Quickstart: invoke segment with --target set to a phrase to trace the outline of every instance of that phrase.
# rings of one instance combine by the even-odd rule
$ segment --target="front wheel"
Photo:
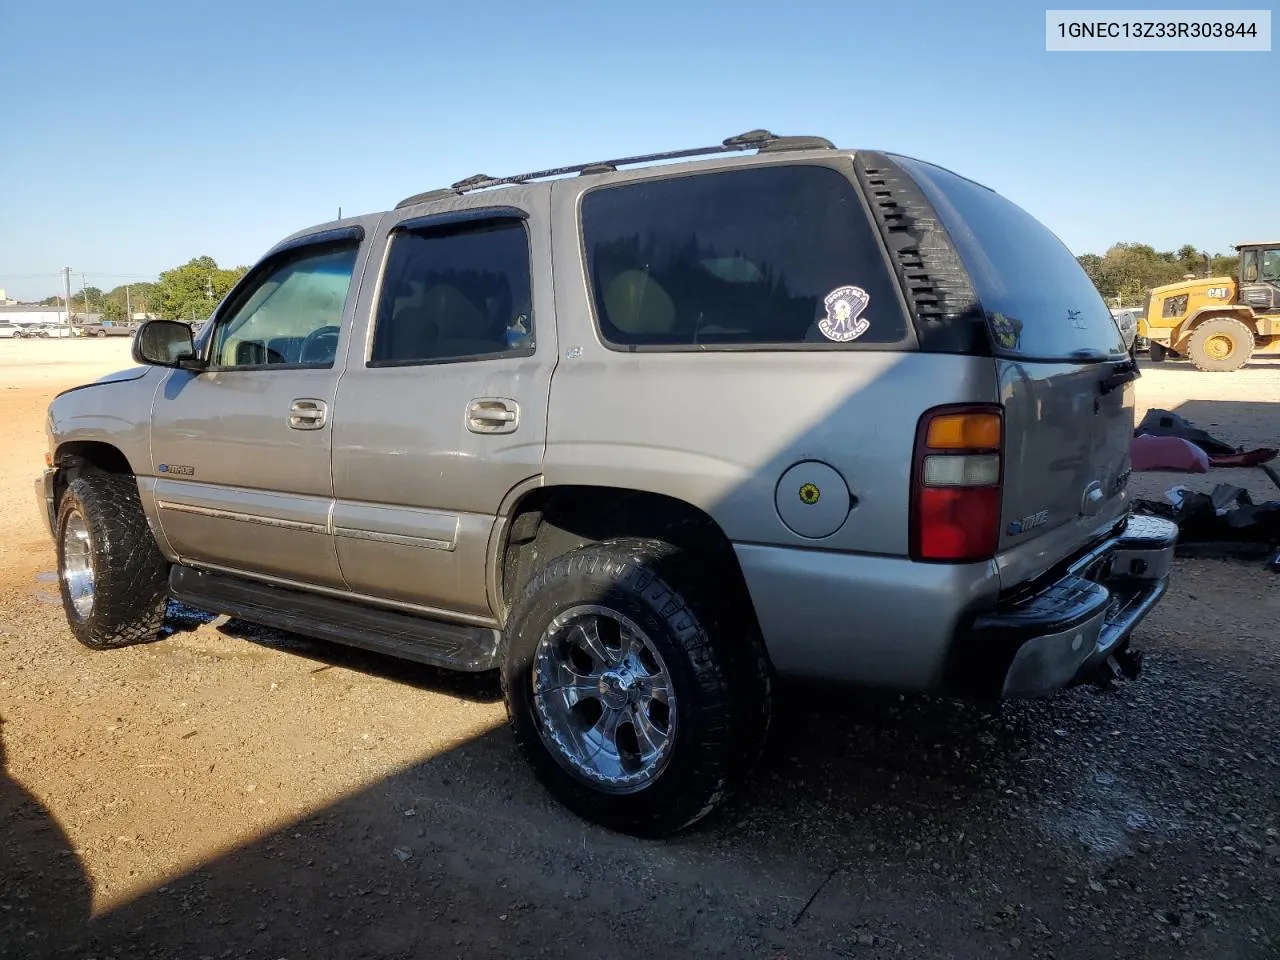
[[[61,595],[68,622],[77,640],[88,648],[107,649],[156,640],[166,612],[168,565],[157,546],[144,516],[134,476],[93,472],[72,479],[61,499],[56,526],[56,546]]]
[[[1166,361],[1168,354],[1168,350],[1163,344],[1153,341],[1149,343],[1148,351],[1149,359],[1154,363],[1160,363]]]
[[[107,335],[106,331],[100,330],[95,333],[98,338],[105,338]]]
[[[649,540],[617,540],[586,547],[552,560],[535,574],[512,610],[504,640],[502,676],[508,714],[517,740],[543,785],[578,815],[616,830],[642,836],[668,835],[696,822],[717,807],[762,748],[770,710],[770,680],[762,643],[740,604],[729,603],[715,574],[671,545]]]

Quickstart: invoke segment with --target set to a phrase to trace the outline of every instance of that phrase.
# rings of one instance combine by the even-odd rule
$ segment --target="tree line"
[[[161,273],[156,282],[131,283],[106,291],[92,285],[72,294],[68,311],[73,315],[101,314],[103,319],[118,322],[126,320],[129,311],[155,315],[168,319],[198,322],[206,319],[215,307],[247,271],[248,267],[221,268],[211,256],[201,256]],[[44,305],[59,305],[63,298],[54,295],[40,302]]]
[[[1183,245],[1175,251],[1157,251],[1151,245],[1136,243],[1116,243],[1102,255],[1087,253],[1076,258],[1100,292],[1111,306],[1140,306],[1151,288],[1181,281],[1188,273],[1198,277],[1235,277],[1238,266],[1238,255],[1208,254],[1189,244]]]

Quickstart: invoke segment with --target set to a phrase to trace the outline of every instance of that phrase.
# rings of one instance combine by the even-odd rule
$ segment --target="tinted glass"
[[[404,231],[393,235],[379,301],[371,364],[397,364],[493,357],[534,348],[528,239],[522,221],[506,221],[439,231]]]
[[[345,301],[353,272],[358,243],[304,248],[280,259],[246,290],[215,329],[212,364],[225,367],[289,364],[328,366],[334,362]]]
[[[1056,360],[1124,355],[1125,350],[1119,330],[1104,300],[1072,254],[1053,233],[1019,207],[990,190],[935,166],[904,158],[896,158],[924,191],[956,246],[984,310],[997,351],[1030,359]]]
[[[876,236],[850,180],[833,168],[791,164],[754,169],[726,171],[603,188],[587,193],[582,202],[583,237],[599,326],[605,342],[618,345],[691,346],[797,344],[860,347],[902,343],[908,336],[907,321]]]
[[[1265,281],[1280,282],[1280,249],[1272,249],[1261,252],[1261,278]]]

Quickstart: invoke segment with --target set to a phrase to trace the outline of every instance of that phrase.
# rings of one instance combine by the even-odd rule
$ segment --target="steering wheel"
[[[299,349],[299,363],[317,363],[332,362],[336,355],[336,348],[340,332],[340,327],[332,325],[328,325],[312,331],[303,341]],[[310,357],[310,353],[323,343],[324,355],[314,358]]]

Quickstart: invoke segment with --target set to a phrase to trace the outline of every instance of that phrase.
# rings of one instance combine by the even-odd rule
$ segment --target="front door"
[[[333,589],[344,586],[328,524],[333,498],[331,463],[332,414],[343,346],[350,332],[349,294],[361,247],[359,234],[326,234],[321,242],[296,245],[263,260],[221,309],[203,349],[210,366],[201,373],[173,370],[155,395],[151,444],[156,502],[164,534],[183,562]]]
[[[503,500],[514,487],[542,473],[550,379],[556,360],[552,290],[530,263],[548,263],[550,236],[546,192],[504,189],[501,207],[485,206],[482,197],[435,217],[410,209],[384,224],[376,251],[386,245],[381,283],[368,283],[358,313],[372,325],[367,335],[353,343],[337,396],[338,417],[334,422],[334,534],[340,566],[353,592],[443,611],[459,619],[486,622],[492,618],[486,563],[489,536]]]

